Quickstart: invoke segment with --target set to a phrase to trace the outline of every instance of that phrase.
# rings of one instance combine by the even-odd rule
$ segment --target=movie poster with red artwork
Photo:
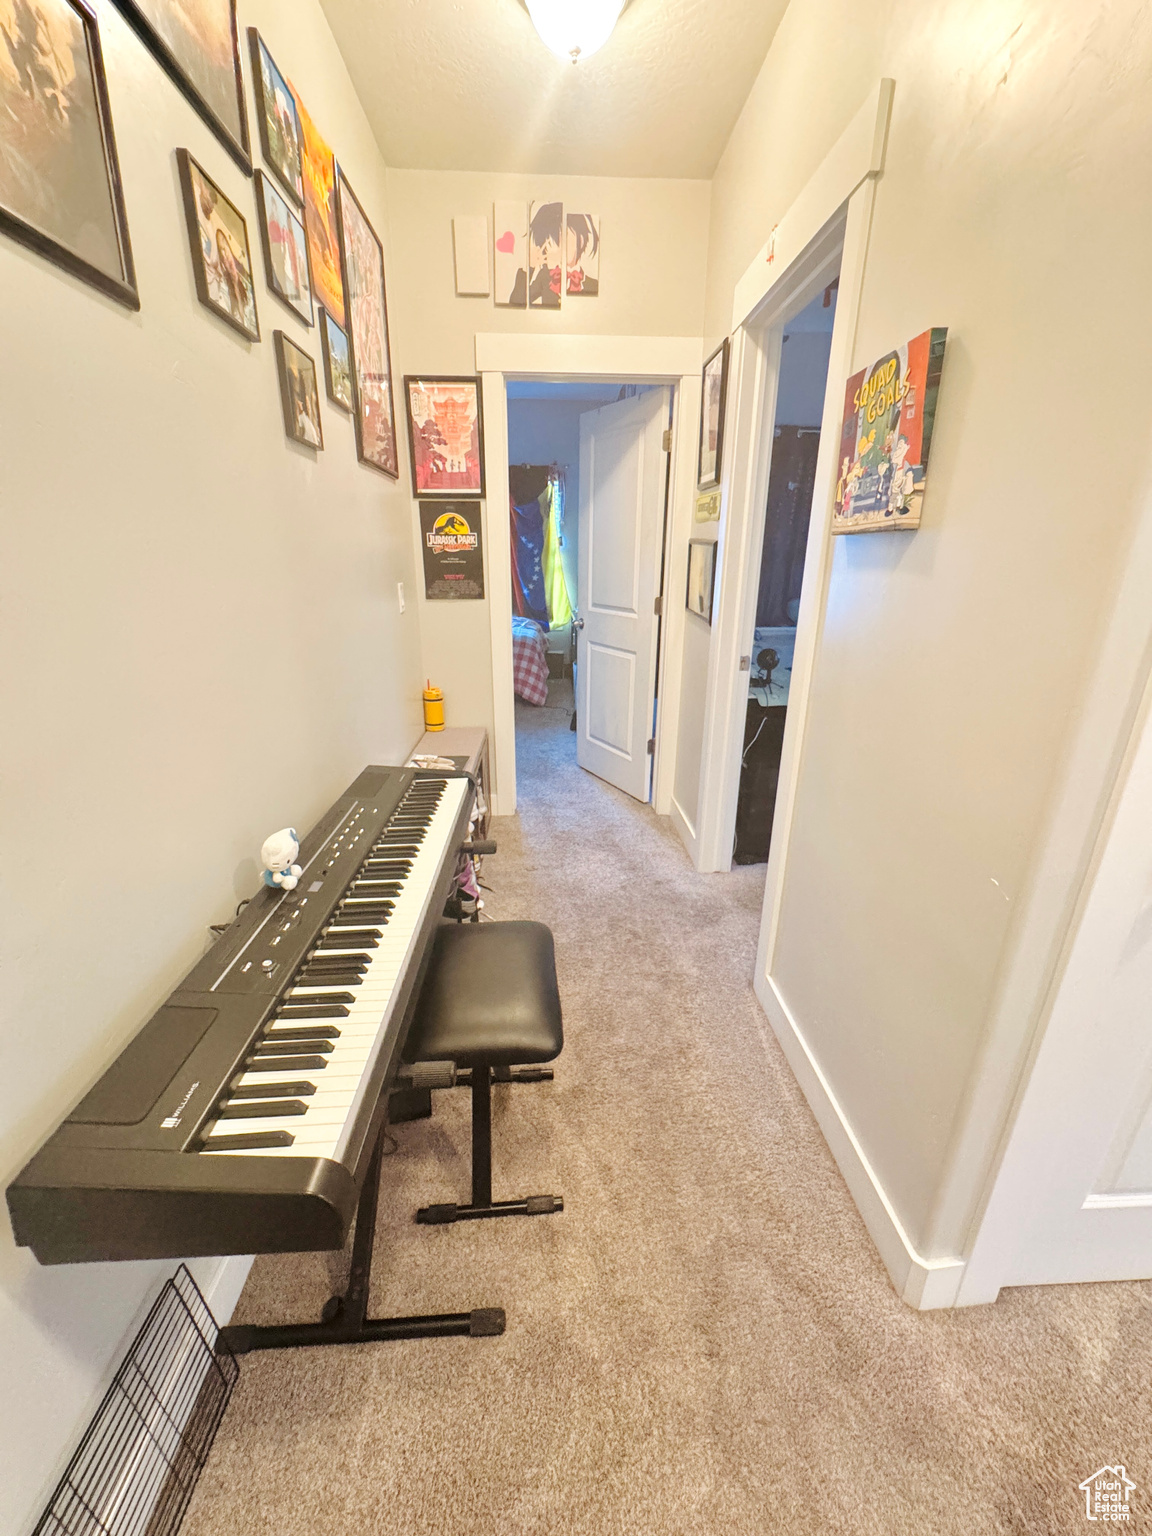
[[[475,377],[432,378],[405,376],[414,495],[418,497],[443,496],[484,498],[480,380]]]
[[[933,327],[853,376],[847,381],[832,526],[833,533],[909,530],[919,527],[947,330]]]

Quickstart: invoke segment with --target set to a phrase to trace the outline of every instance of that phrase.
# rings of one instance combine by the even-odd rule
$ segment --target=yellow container
[[[445,726],[444,696],[441,690],[432,686],[429,680],[423,695],[424,722],[426,730],[432,732],[444,730]]]

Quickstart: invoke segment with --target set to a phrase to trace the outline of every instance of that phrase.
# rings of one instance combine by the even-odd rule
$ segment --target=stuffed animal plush
[[[299,843],[295,829],[285,828],[270,836],[262,845],[261,858],[264,867],[263,878],[266,885],[280,887],[285,890],[295,889],[302,871],[301,867],[294,862],[299,851]]]

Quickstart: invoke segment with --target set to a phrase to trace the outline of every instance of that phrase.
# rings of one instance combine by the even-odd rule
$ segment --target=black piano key
[[[306,1040],[333,1040],[340,1037],[341,1031],[334,1026],[313,1024],[290,1028],[281,1026],[277,1021],[264,1038],[268,1039],[297,1041]]]
[[[231,1083],[228,1090],[228,1097],[232,1100],[258,1100],[288,1096],[295,1098],[314,1095],[316,1091],[316,1085],[306,1080],[272,1084],[242,1084],[237,1077]]]
[[[337,938],[370,944],[376,942],[382,935],[381,928],[374,926],[365,928],[366,919],[358,914],[335,914],[330,920],[324,931],[323,938]]]
[[[326,1058],[321,1055],[276,1056],[276,1054],[262,1057],[253,1056],[248,1058],[244,1067],[244,1072],[262,1072],[317,1071],[324,1070],[328,1064]]]
[[[283,1130],[247,1133],[235,1135],[211,1136],[203,1142],[203,1150],[208,1151],[252,1150],[275,1147],[284,1147],[292,1145],[295,1138],[291,1133]]]
[[[330,1054],[334,1050],[330,1040],[318,1038],[314,1035],[309,1035],[303,1040],[282,1041],[266,1038],[260,1041],[256,1048],[255,1055],[259,1058],[274,1056],[289,1056],[302,1050],[326,1054]]]
[[[319,955],[326,951],[351,949],[354,947],[362,951],[377,948],[379,940],[366,938],[362,933],[351,932],[341,934],[324,935],[316,943],[315,950]],[[371,959],[367,954],[356,954],[355,959]]]
[[[292,1009],[308,1006],[336,1005],[355,1002],[355,995],[351,992],[334,990],[315,993],[307,997],[301,996],[296,997],[290,996],[285,997],[282,1007]]]
[[[400,877],[410,874],[413,861],[408,859],[370,856],[361,867],[362,873],[370,873],[382,875],[389,874]]]
[[[267,1099],[252,1103],[228,1104],[218,1110],[217,1120],[241,1119],[303,1115],[309,1107],[299,1099]]]
[[[349,895],[361,895],[365,897],[382,898],[402,895],[403,887],[400,882],[392,880],[378,880],[369,878],[359,879],[350,887]]]
[[[277,1018],[286,1021],[305,1019],[346,1018],[349,1011],[346,1005],[338,1003],[316,1002],[310,1000],[288,1000],[277,1009]]]
[[[374,851],[389,857],[406,856],[415,858],[420,851],[418,847],[405,842],[393,844],[381,842],[376,845]]]
[[[351,956],[314,956],[307,963],[305,969],[309,975],[323,977],[330,973],[336,973],[360,975],[368,968],[367,956],[357,960]]]
[[[354,987],[360,985],[363,979],[362,973],[354,971],[344,972],[333,970],[326,970],[320,973],[302,972],[295,980],[294,986],[337,985],[344,987]]]
[[[379,904],[372,902],[351,904],[341,913],[345,921],[370,922],[381,927],[385,926],[389,920],[395,904],[391,902]]]

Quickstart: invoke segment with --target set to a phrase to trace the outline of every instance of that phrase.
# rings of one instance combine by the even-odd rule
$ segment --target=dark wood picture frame
[[[255,174],[259,223],[267,284],[270,290],[291,313],[303,323],[311,327],[314,323],[315,309],[310,260],[303,221],[296,209],[284,198],[279,185],[258,168]],[[266,196],[268,192],[278,198],[294,225],[299,226],[300,239],[303,249],[308,288],[308,313],[304,313],[282,289],[277,279],[273,257]]]
[[[394,378],[391,359],[386,284],[382,245],[358,198],[337,162],[335,178],[337,193],[337,218],[344,306],[346,324],[343,328],[348,342],[354,398],[354,416],[358,460],[378,470],[394,480],[399,478],[398,446]],[[367,412],[360,385],[360,362],[357,356],[355,307],[359,302],[351,276],[346,221],[346,208],[348,199],[365,227],[375,247],[379,271],[385,368],[387,372],[388,405],[392,452],[392,463],[383,463],[369,454],[365,441],[365,423]]]
[[[321,335],[326,389],[329,400],[339,409],[350,415],[355,414],[355,385],[350,346],[347,334],[332,318],[324,308],[320,305],[318,326]],[[348,358],[348,398],[340,394],[336,386],[332,365],[330,331],[337,331],[343,339]]]
[[[413,495],[420,498],[466,500],[485,499],[485,477],[482,381],[478,375],[454,376],[404,375],[404,381]],[[450,487],[431,489],[419,486],[414,427],[411,406],[412,385],[468,385],[475,390],[477,439],[478,484],[474,486]]]
[[[691,539],[689,543],[687,574],[686,603],[688,611],[702,618],[711,626],[712,623],[715,589],[715,559],[717,546],[715,540]],[[693,605],[693,580],[698,561],[707,561],[708,570],[705,584],[707,588],[706,610]]]
[[[290,86],[256,27],[249,27],[248,32],[253,92],[258,121],[258,128],[263,158],[274,174],[281,189],[297,208],[303,208],[303,196],[302,129],[295,99]],[[266,55],[271,68],[284,84],[296,129],[296,186],[290,185],[283,175],[280,162],[273,153],[269,131],[270,111],[264,88],[262,55]]]
[[[111,0],[176,86],[215,134],[244,174],[252,175],[249,131],[241,65],[235,0],[229,0],[230,6],[232,57],[238,112],[239,138],[234,136],[230,127],[220,119],[135,0]]]
[[[117,277],[94,264],[11,209],[0,205],[0,231],[131,310],[139,311],[140,304],[117,153],[97,18],[93,9],[85,0],[62,0],[78,17],[84,29],[107,179],[110,205],[120,257],[121,277]]]
[[[704,364],[702,371],[702,392],[698,447],[698,488],[703,491],[720,485],[723,460],[723,450],[729,359],[729,339],[726,337]],[[719,407],[717,426],[716,455],[714,470],[710,476],[704,476],[704,451],[707,416],[707,388],[709,372],[716,363],[720,359]]]
[[[255,272],[246,220],[239,210],[186,149],[180,147],[176,152],[197,296],[206,308],[251,342],[261,340],[255,289]],[[251,330],[229,310],[218,303],[209,290],[200,236],[200,227],[192,176],[193,169],[233,211],[243,227],[248,270],[251,277],[254,325]]]
[[[320,451],[324,447],[319,385],[319,377],[314,358],[300,348],[293,338],[279,329],[273,332],[285,430],[286,435],[291,442]],[[294,393],[289,373],[288,348],[294,352],[307,363],[311,371],[312,393],[315,399],[316,413],[315,426],[318,441],[313,442],[298,430],[294,401]]]

